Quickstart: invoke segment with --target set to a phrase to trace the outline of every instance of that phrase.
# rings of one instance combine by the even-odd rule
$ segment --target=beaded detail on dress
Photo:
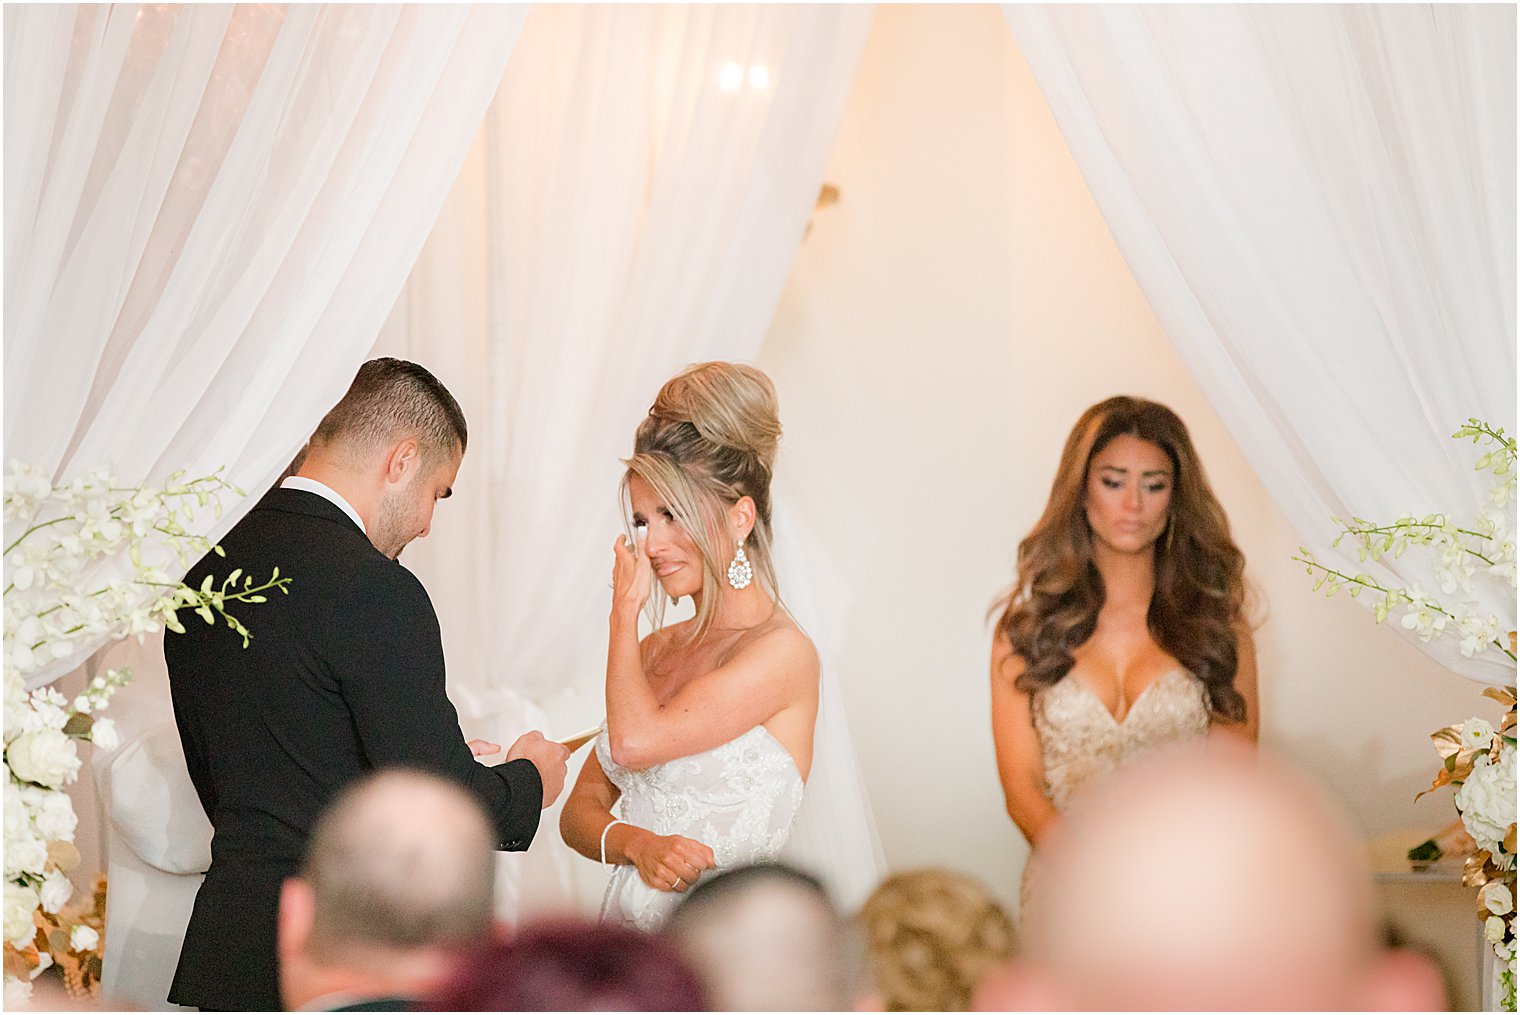
[[[785,843],[802,801],[804,784],[791,754],[762,726],[755,727],[731,741],[707,751],[636,770],[617,765],[612,758],[605,722],[595,741],[596,754],[606,776],[621,791],[616,814],[622,820],[661,835],[680,834],[712,847],[719,870],[775,858]],[[633,924],[646,931],[658,926],[681,895],[657,891],[644,884],[634,865],[621,865],[613,872],[603,899],[603,920]]]
[[[1161,744],[1203,736],[1209,727],[1209,713],[1202,683],[1179,667],[1160,676],[1141,692],[1121,721],[1116,721],[1101,700],[1081,681],[1069,676],[1034,694],[1031,703],[1032,720],[1040,741],[1045,774],[1045,791],[1058,811],[1064,812],[1091,783],[1106,776],[1136,755]]]
[[[1102,701],[1085,684],[1069,675],[1031,695],[1031,717],[1039,740],[1044,769],[1045,792],[1058,812],[1067,813],[1087,791],[1133,758],[1156,746],[1203,736],[1209,728],[1210,715],[1204,686],[1191,673],[1180,667],[1163,674],[1141,692],[1121,721],[1116,721]],[[1026,866],[1021,886],[1021,919],[1026,919],[1035,901],[1036,854]]]

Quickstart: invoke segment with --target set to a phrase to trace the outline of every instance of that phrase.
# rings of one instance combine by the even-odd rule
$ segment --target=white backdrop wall
[[[830,607],[846,703],[890,866],[949,865],[981,877],[1012,905],[1026,849],[1002,808],[988,722],[986,609],[1011,578],[1014,546],[1040,512],[1066,432],[1084,407],[1115,392],[1164,400],[1187,420],[1260,591],[1263,742],[1307,768],[1343,801],[1369,838],[1407,826],[1441,826],[1453,813],[1440,793],[1411,804],[1434,768],[1427,733],[1482,709],[1474,685],[1438,667],[1348,599],[1324,600],[1289,557],[1300,543],[1164,335],[1115,246],[998,8],[989,6],[886,6],[875,17],[825,178],[841,190],[841,201],[814,214],[759,360],[778,383],[785,431],[776,482],[841,595]],[[452,307],[402,300],[377,351],[403,351],[402,329],[459,329],[458,356],[435,365],[446,382],[463,384],[486,322],[464,310],[486,286],[483,196],[484,158],[477,146],[418,269],[455,277],[462,299]],[[599,712],[598,673],[544,702],[551,732],[562,732]],[[442,618],[452,672],[484,664]],[[568,857],[585,904],[593,904],[602,881],[594,865]],[[420,543],[411,565],[426,572],[450,537]],[[439,534],[472,527],[443,506]],[[563,850],[550,823],[533,851]],[[602,650],[599,631],[587,631],[587,658]],[[468,734],[507,737],[513,731],[476,728]],[[534,908],[532,877],[521,901]]]
[[[1300,543],[1162,332],[1109,234],[997,6],[884,6],[877,11],[825,176],[842,200],[814,215],[758,361],[778,383],[785,431],[777,483],[839,595],[828,607],[845,700],[890,866],[952,866],[982,878],[1012,906],[1026,847],[1002,808],[988,723],[988,605],[1012,577],[1013,549],[1043,506],[1061,443],[1080,410],[1111,393],[1132,393],[1166,401],[1187,420],[1261,593],[1260,655],[1264,742],[1306,768],[1343,801],[1368,837],[1409,826],[1437,827],[1453,815],[1446,794],[1411,803],[1434,769],[1427,733],[1482,710],[1474,685],[1441,669],[1345,598],[1324,601],[1288,557]],[[476,145],[417,271],[453,279],[460,298],[450,305],[400,302],[376,351],[404,352],[409,330],[456,331],[460,340],[446,361],[428,363],[465,398],[487,333],[486,158]],[[563,734],[599,713],[600,675],[593,671],[544,704],[550,734]],[[542,858],[562,850],[589,905],[600,891],[601,873],[560,845],[551,814],[532,852]],[[450,631],[459,618],[441,617],[452,680],[491,666],[491,653]],[[441,507],[439,525],[463,533],[490,522],[492,503]],[[445,548],[432,538],[407,557],[419,572]],[[484,482],[484,462],[467,460],[461,483]],[[508,739],[515,730],[470,727],[466,733]],[[585,657],[599,652],[604,632],[588,630]],[[584,539],[587,534],[523,533],[522,538]],[[526,909],[536,903],[531,877],[520,900]]]
[[[753,358],[761,345],[816,196],[872,13],[870,6],[563,6],[535,6],[482,129],[485,152],[473,155],[375,351],[404,355],[431,365],[459,396],[471,423],[470,453],[435,534],[404,557],[433,592],[448,652],[450,692],[469,728],[504,744],[530,726],[563,736],[599,722],[604,668],[609,544],[621,524],[616,491],[622,457],[659,384],[692,360]],[[528,855],[503,857],[502,915],[598,898],[606,874],[558,845],[555,808]],[[821,733],[808,807],[831,826],[869,838],[859,778],[850,779],[842,730]],[[878,878],[871,863],[840,865],[833,886],[861,903]],[[816,860],[870,852],[835,838]],[[785,584],[805,586],[811,574],[792,575],[784,546],[777,560]],[[853,809],[822,791],[833,772],[835,788],[852,787]],[[826,663],[821,729],[829,729],[830,672]],[[822,824],[804,811],[794,843]],[[565,892],[579,878],[587,891]]]
[[[1438,827],[1454,816],[1448,796],[1411,801],[1434,773],[1429,731],[1483,710],[1475,685],[1438,667],[1348,599],[1324,600],[1290,557],[1300,542],[1177,356],[1131,276],[1076,169],[1036,83],[995,7],[883,6],[877,13],[826,179],[841,189],[840,203],[819,213],[796,262],[760,363],[777,381],[785,430],[781,465],[795,501],[852,585],[837,645],[847,703],[890,866],[945,864],[982,877],[1012,904],[1026,848],[1005,812],[995,773],[988,715],[988,604],[1011,579],[1015,546],[1042,509],[1064,437],[1084,407],[1116,392],[1167,402],[1187,421],[1263,600],[1258,634],[1264,743],[1308,769],[1345,804],[1368,837],[1410,825]]]

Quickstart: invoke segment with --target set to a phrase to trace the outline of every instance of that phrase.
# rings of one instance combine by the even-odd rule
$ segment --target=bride
[[[607,720],[561,814],[561,834],[567,844],[586,857],[616,866],[603,900],[602,918],[652,930],[704,872],[777,857],[798,814],[812,761],[819,706],[819,661],[812,643],[779,602],[771,549],[771,472],[780,432],[774,389],[766,375],[750,366],[719,362],[690,367],[666,383],[637,430],[622,489],[637,534],[632,544],[622,535],[616,542],[606,684]],[[691,596],[696,612],[689,620],[662,627],[664,596],[649,597],[655,579],[672,603]],[[648,604],[654,632],[639,641],[638,616]]]

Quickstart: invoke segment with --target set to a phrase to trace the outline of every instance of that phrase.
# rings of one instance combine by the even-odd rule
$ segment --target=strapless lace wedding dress
[[[1144,689],[1121,720],[1117,722],[1102,701],[1080,680],[1068,677],[1032,695],[1031,716],[1040,744],[1044,768],[1046,793],[1057,811],[1066,814],[1088,789],[1138,755],[1163,744],[1200,737],[1208,731],[1210,715],[1204,686],[1191,673],[1180,667],[1163,674]],[[1021,885],[1021,918],[1026,920],[1037,895],[1038,855],[1033,853],[1025,868]]]
[[[609,780],[621,791],[616,817],[660,835],[678,834],[702,842],[713,850],[719,870],[775,858],[786,842],[803,797],[804,782],[789,752],[762,726],[755,727],[731,741],[701,753],[668,761],[640,770],[626,769],[613,761],[605,722],[594,743],[598,759]],[[633,865],[619,865],[612,875],[604,896],[601,914],[604,921],[632,924],[646,931],[657,927],[682,896],[676,893],[658,891],[645,884]]]

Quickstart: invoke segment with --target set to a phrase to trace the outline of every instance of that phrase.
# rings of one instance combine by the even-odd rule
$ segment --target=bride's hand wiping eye
[[[646,531],[642,525],[635,529],[637,543],[630,545],[625,535],[619,535],[614,544],[613,595],[614,610],[625,609],[636,614],[644,605],[649,597],[652,579],[652,570],[644,545]]]

